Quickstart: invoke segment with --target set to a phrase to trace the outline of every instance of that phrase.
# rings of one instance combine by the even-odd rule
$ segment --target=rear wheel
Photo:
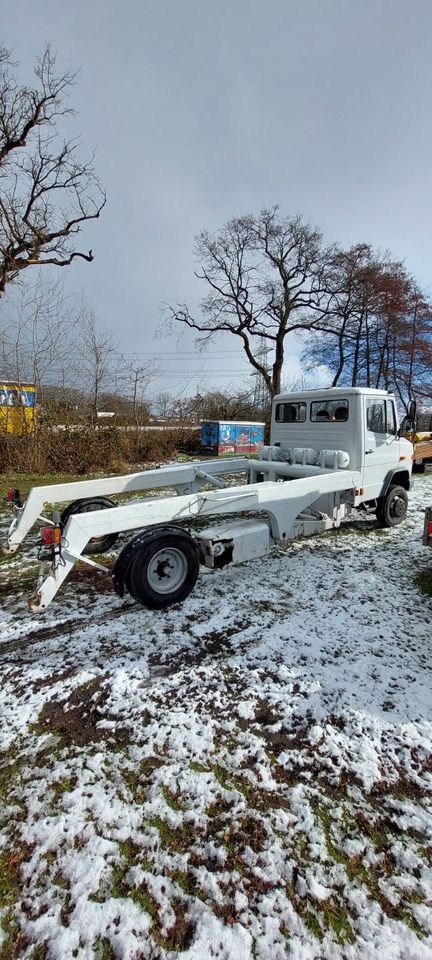
[[[66,508],[61,515],[60,522],[63,530],[72,515],[95,511],[114,507],[116,504],[107,498],[99,497],[94,497],[75,501]],[[118,538],[118,533],[112,533],[92,538],[87,544],[82,552],[87,555],[98,554],[106,552],[111,548]]]
[[[407,513],[408,503],[408,495],[406,490],[400,486],[391,486],[384,497],[379,498],[376,513],[377,519],[381,527],[392,527],[397,525],[405,519]]]
[[[127,574],[127,586],[134,599],[151,609],[162,609],[185,600],[195,585],[199,571],[199,557],[197,548],[191,536],[184,531],[161,533],[155,530],[150,532],[136,552]]]

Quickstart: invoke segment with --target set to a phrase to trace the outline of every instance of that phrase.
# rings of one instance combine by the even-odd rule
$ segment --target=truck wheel
[[[111,500],[101,497],[96,497],[74,501],[61,513],[60,523],[63,530],[72,515],[115,507],[115,504]],[[111,533],[90,539],[82,553],[87,555],[98,554],[107,552],[118,539],[118,533]]]
[[[186,531],[163,533],[152,530],[137,551],[127,574],[128,588],[134,599],[151,609],[162,609],[185,600],[195,585],[199,571],[199,555],[194,540]]]
[[[426,465],[424,461],[414,461],[413,464],[413,471],[416,472],[421,473],[425,473]]]
[[[403,521],[407,514],[408,502],[408,495],[406,490],[400,486],[391,486],[386,495],[378,500],[378,504],[376,512],[377,519],[381,527],[392,527],[397,525]]]

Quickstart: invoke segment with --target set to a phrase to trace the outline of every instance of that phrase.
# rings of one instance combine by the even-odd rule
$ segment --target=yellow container
[[[35,428],[36,406],[36,389],[34,385],[15,381],[8,381],[2,380],[0,384],[0,433],[6,433],[13,436],[21,436],[33,433]]]

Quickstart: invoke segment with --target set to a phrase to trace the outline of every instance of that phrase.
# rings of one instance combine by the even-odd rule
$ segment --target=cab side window
[[[372,399],[366,401],[366,413],[367,429],[371,432],[378,434],[386,434],[386,404],[385,400],[376,400]]]
[[[282,403],[276,405],[275,419],[277,423],[293,423],[297,422],[301,423],[306,421],[306,403],[302,402]]]
[[[346,422],[349,417],[349,405],[347,399],[334,399],[332,400],[325,399],[318,401],[311,402],[310,415],[311,422]]]
[[[395,436],[397,432],[396,422],[395,407],[393,401],[389,400],[387,402],[387,434]]]

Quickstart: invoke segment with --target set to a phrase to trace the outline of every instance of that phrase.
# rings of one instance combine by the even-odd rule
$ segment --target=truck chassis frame
[[[217,529],[193,531],[193,536],[200,549],[201,562],[209,566],[217,565],[211,559],[224,549],[222,543],[232,543],[231,563],[266,554],[273,544],[338,526],[351,507],[358,505],[357,490],[361,480],[359,472],[342,469],[325,469],[312,466],[236,458],[162,467],[127,476],[36,487],[32,489],[23,507],[16,507],[4,553],[12,554],[38,519],[47,525],[56,523],[42,514],[46,506],[82,498],[113,494],[131,493],[164,488],[175,488],[176,494],[125,502],[121,505],[70,516],[63,530],[59,547],[50,558],[48,574],[42,562],[36,593],[29,600],[29,608],[34,612],[46,609],[78,560],[107,573],[109,568],[82,555],[91,538],[130,531],[135,532],[169,524],[190,525],[197,517],[218,520]],[[249,483],[226,487],[221,477],[242,473],[249,474]],[[330,495],[331,508],[325,513],[313,506],[325,495]],[[221,522],[217,519],[235,515],[235,522]],[[214,489],[203,491],[205,485]],[[243,546],[235,548],[243,540]]]

